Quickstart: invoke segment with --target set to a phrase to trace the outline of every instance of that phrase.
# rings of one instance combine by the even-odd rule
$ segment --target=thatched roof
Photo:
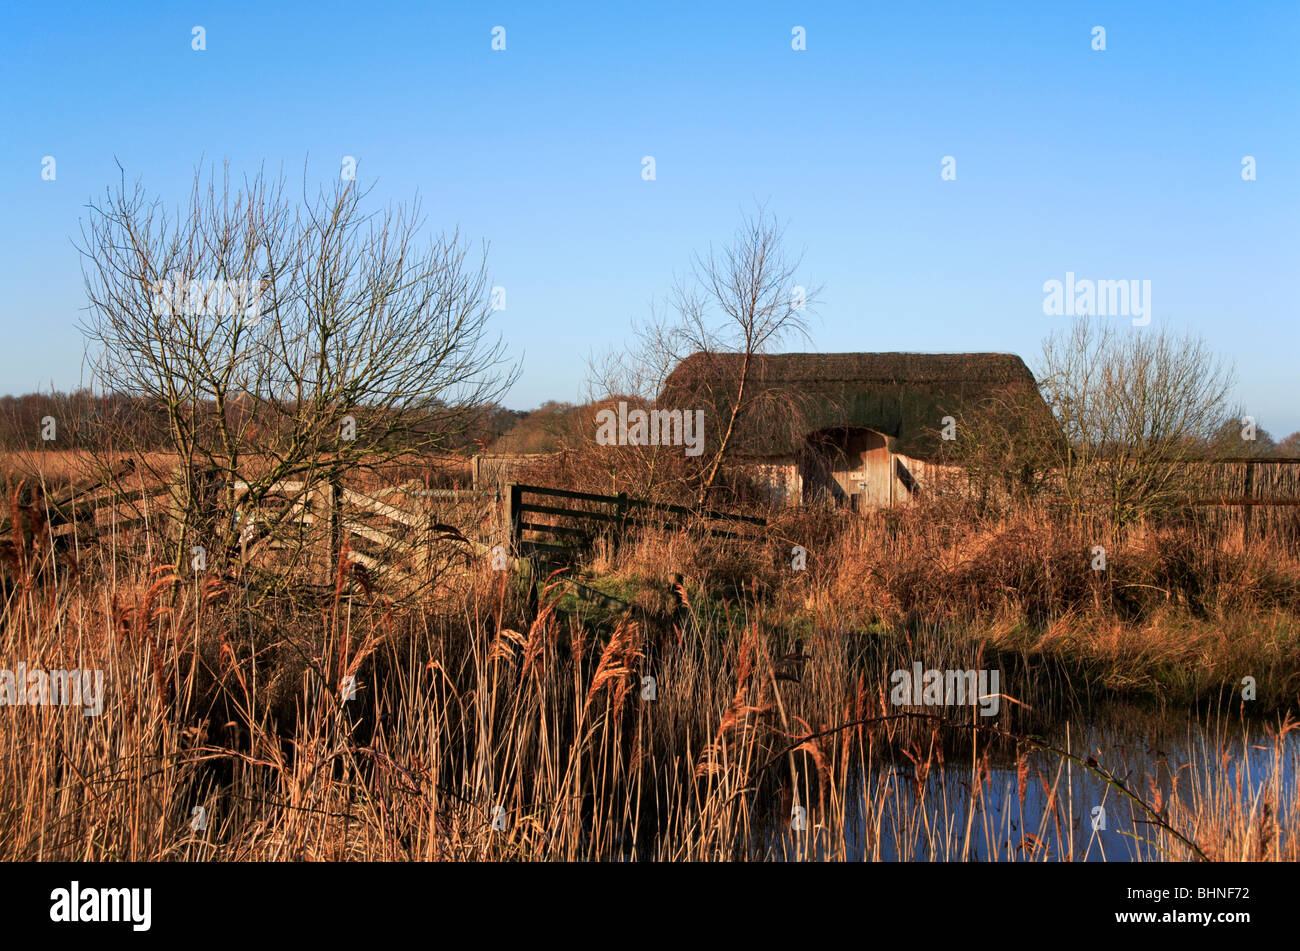
[[[736,450],[749,455],[780,456],[799,452],[808,433],[841,427],[867,428],[887,436],[892,451],[932,461],[943,456],[941,434],[944,416],[951,416],[967,425],[992,417],[1014,429],[1028,423],[1050,426],[1050,411],[1039,395],[1034,377],[1018,355],[1002,353],[885,353],[789,353],[756,356],[751,366],[746,403],[754,396],[758,400],[737,434]],[[716,417],[732,404],[743,361],[740,354],[700,353],[687,357],[669,375],[657,404],[664,408],[710,407]],[[712,440],[726,421],[714,421],[708,428]]]

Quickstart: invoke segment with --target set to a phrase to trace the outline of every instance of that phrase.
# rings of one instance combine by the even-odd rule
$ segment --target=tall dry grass
[[[1076,835],[1085,804],[1071,801],[1073,770],[1113,779],[1105,760],[1044,739],[1063,717],[1086,716],[1094,693],[1168,682],[1167,665],[1193,665],[1199,687],[1276,648],[1277,672],[1260,671],[1261,694],[1295,675],[1293,630],[1281,620],[1272,640],[1212,648],[1203,625],[1223,623],[1244,607],[1236,585],[1249,584],[1248,608],[1289,620],[1293,562],[1177,548],[1155,536],[1136,536],[1115,546],[1108,580],[1087,569],[1088,540],[1058,527],[1009,522],[970,530],[925,524],[920,513],[866,522],[815,513],[773,527],[769,552],[703,545],[680,535],[647,535],[592,563],[591,582],[635,601],[636,610],[592,613],[575,608],[570,587],[553,578],[533,615],[522,578],[479,561],[446,578],[437,599],[418,606],[387,599],[383,579],[356,572],[344,550],[330,589],[314,593],[264,589],[236,565],[196,578],[160,561],[150,534],[111,534],[61,560],[36,530],[11,538],[0,626],[0,666],[104,669],[108,683],[101,716],[62,707],[0,707],[0,858],[22,860],[727,860],[759,858],[1036,860],[1095,857]],[[1295,859],[1295,747],[1283,722],[1258,781],[1239,781],[1252,738],[1195,752],[1179,793],[1128,782],[1124,820],[1163,857]],[[971,709],[903,710],[889,702],[889,673],[917,659],[934,668],[1002,668],[1005,700],[996,718],[975,717]],[[1026,788],[1048,805],[1016,817],[982,808],[998,787],[1025,807]],[[796,573],[785,556],[797,536],[808,546],[809,569]],[[643,698],[644,677],[655,678],[655,699]]]

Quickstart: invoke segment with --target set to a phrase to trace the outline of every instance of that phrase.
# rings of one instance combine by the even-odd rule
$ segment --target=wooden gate
[[[763,518],[709,510],[699,511],[630,497],[622,493],[612,496],[513,483],[509,488],[508,516],[512,549],[521,556],[527,557],[539,554],[572,561],[588,550],[597,537],[607,537],[616,548],[630,528],[644,526],[659,527],[674,526],[698,531],[713,537],[738,539],[749,526],[763,527],[768,523]]]

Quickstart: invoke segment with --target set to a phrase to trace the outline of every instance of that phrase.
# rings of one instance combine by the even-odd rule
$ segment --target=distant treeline
[[[52,448],[69,449],[104,449],[129,445],[164,450],[170,447],[165,413],[154,403],[123,395],[97,395],[83,389],[70,393],[44,393],[0,397],[0,450]],[[447,449],[468,454],[488,450],[498,453],[526,453],[549,452],[571,445],[594,431],[590,407],[550,400],[532,411],[510,409],[494,404],[477,412],[467,427],[461,424]],[[1267,457],[1300,458],[1300,431],[1277,441],[1265,429],[1246,430],[1237,419],[1227,420],[1214,438],[1203,442],[1197,454],[1214,458]],[[42,439],[49,419],[54,419],[54,440]],[[437,420],[431,416],[429,425],[436,426]]]
[[[107,432],[129,432],[138,437],[142,446],[165,448],[167,427],[165,416],[154,404],[124,396],[101,396],[83,390],[70,393],[55,392],[0,397],[0,448],[9,451],[28,449],[96,449]]]
[[[97,395],[85,389],[69,393],[54,392],[0,397],[0,451],[46,449],[107,449],[131,447],[164,451],[170,448],[166,411],[154,402],[125,395]],[[530,414],[524,411],[511,410],[495,404],[474,413],[468,424],[458,415],[456,430],[446,448],[451,451],[473,453],[489,446]],[[215,403],[201,404],[199,417],[215,415]],[[429,426],[437,427],[436,416],[430,416]]]

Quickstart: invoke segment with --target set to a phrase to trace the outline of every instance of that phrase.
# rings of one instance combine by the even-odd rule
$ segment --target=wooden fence
[[[513,483],[508,488],[509,496],[508,516],[511,546],[516,553],[525,557],[540,554],[572,559],[582,555],[598,537],[608,537],[616,548],[629,528],[647,526],[688,528],[713,537],[739,539],[745,526],[766,526],[764,518],[707,510],[700,512],[680,506],[657,503],[630,497],[623,493],[613,496]]]
[[[452,541],[460,550],[486,556],[499,544],[516,556],[577,564],[601,537],[615,550],[630,531],[642,527],[671,528],[723,539],[747,539],[767,522],[761,517],[656,503],[622,494],[606,495],[512,482],[499,489],[426,489],[417,480],[367,491],[337,483],[288,480],[270,485],[235,483],[236,513],[231,513],[241,528],[238,558],[273,566],[280,551],[307,561],[316,580],[330,581],[342,546],[346,543],[351,561],[400,588],[416,587],[428,579]],[[1275,538],[1289,545],[1300,544],[1300,459],[1249,458],[1196,463],[1196,495],[1188,501],[1199,518],[1243,533],[1243,538]],[[166,532],[173,519],[174,499],[166,487],[114,488],[112,478],[62,498],[41,501],[47,530],[54,540],[85,539],[94,534],[141,527]]]
[[[1198,506],[1300,506],[1300,459],[1287,457],[1245,457],[1236,459],[1200,460],[1193,462],[1199,496],[1192,503]]]
[[[253,524],[239,553],[244,560],[312,543],[313,559],[324,573],[331,570],[345,541],[354,560],[371,572],[390,574],[406,583],[427,575],[433,551],[441,540],[458,539],[479,555],[501,544],[517,555],[579,560],[597,538],[605,537],[616,547],[629,529],[648,525],[686,527],[712,537],[734,538],[765,522],[762,518],[715,511],[702,512],[621,495],[604,495],[519,483],[505,483],[498,488],[428,489],[416,480],[368,491],[320,480],[311,483],[289,480],[269,486],[235,484],[237,518],[251,518]],[[1243,539],[1277,538],[1289,545],[1300,544],[1300,458],[1245,457],[1234,459],[1188,460],[1194,488],[1186,503],[1201,522],[1242,534]],[[138,488],[124,489],[138,477],[128,468],[73,494],[40,500],[45,530],[56,540],[142,526],[165,533],[173,519],[174,502],[168,487],[139,480]],[[8,534],[7,512],[0,512],[0,533]],[[256,496],[255,512],[246,510],[250,493]]]
[[[1282,457],[1245,457],[1233,459],[1199,460],[1193,463],[1196,489],[1191,504],[1200,522],[1220,532],[1240,533],[1242,544],[1276,542],[1290,549],[1300,549],[1300,458]]]
[[[453,541],[479,554],[489,551],[492,528],[502,523],[499,494],[489,490],[425,489],[417,480],[364,493],[337,482],[286,480],[267,485],[234,482],[235,513],[226,513],[239,540],[234,553],[243,561],[275,562],[277,552],[293,552],[304,557],[309,571],[320,581],[330,580],[343,544],[347,543],[349,558],[376,576],[385,576],[402,586],[412,586],[428,575],[439,543]],[[43,523],[42,531],[58,544],[87,543],[97,536],[144,529],[170,534],[176,521],[176,501],[169,487],[156,485],[131,491],[101,482],[62,497],[38,499],[30,507]],[[12,529],[8,517],[0,518],[0,532],[7,535]]]
[[[232,486],[236,509],[221,516],[231,518],[230,535],[239,539],[233,554],[242,561],[275,565],[278,552],[286,552],[323,582],[329,580],[345,543],[349,560],[402,586],[413,586],[429,576],[432,559],[450,540],[481,556],[501,544],[516,556],[578,561],[598,538],[607,538],[615,549],[629,532],[640,527],[670,527],[720,539],[740,539],[768,523],[761,517],[659,503],[623,495],[605,495],[524,484],[507,484],[502,492],[489,489],[425,489],[416,481],[365,491],[327,480],[285,480],[269,484],[237,482]],[[98,535],[141,529],[171,534],[177,505],[169,487],[156,485],[129,491],[99,483],[68,497],[41,501],[51,537],[86,542]],[[212,492],[216,512],[221,510],[219,492]]]
[[[301,533],[288,544],[302,544],[302,534],[314,535],[316,547],[325,548],[322,539],[328,538],[327,570],[333,571],[343,544],[348,544],[348,560],[402,588],[416,588],[431,577],[436,554],[452,542],[481,555],[490,548],[479,536],[489,540],[491,527],[500,517],[492,510],[499,499],[494,492],[470,490],[430,490],[413,481],[365,493],[338,483],[312,487],[297,482],[274,486],[266,495],[279,494],[290,510],[269,516],[292,533],[296,526],[323,526],[325,531]],[[277,532],[259,533],[256,528],[257,513],[252,513],[252,537],[275,548]],[[245,499],[250,487],[237,483],[237,499]]]

